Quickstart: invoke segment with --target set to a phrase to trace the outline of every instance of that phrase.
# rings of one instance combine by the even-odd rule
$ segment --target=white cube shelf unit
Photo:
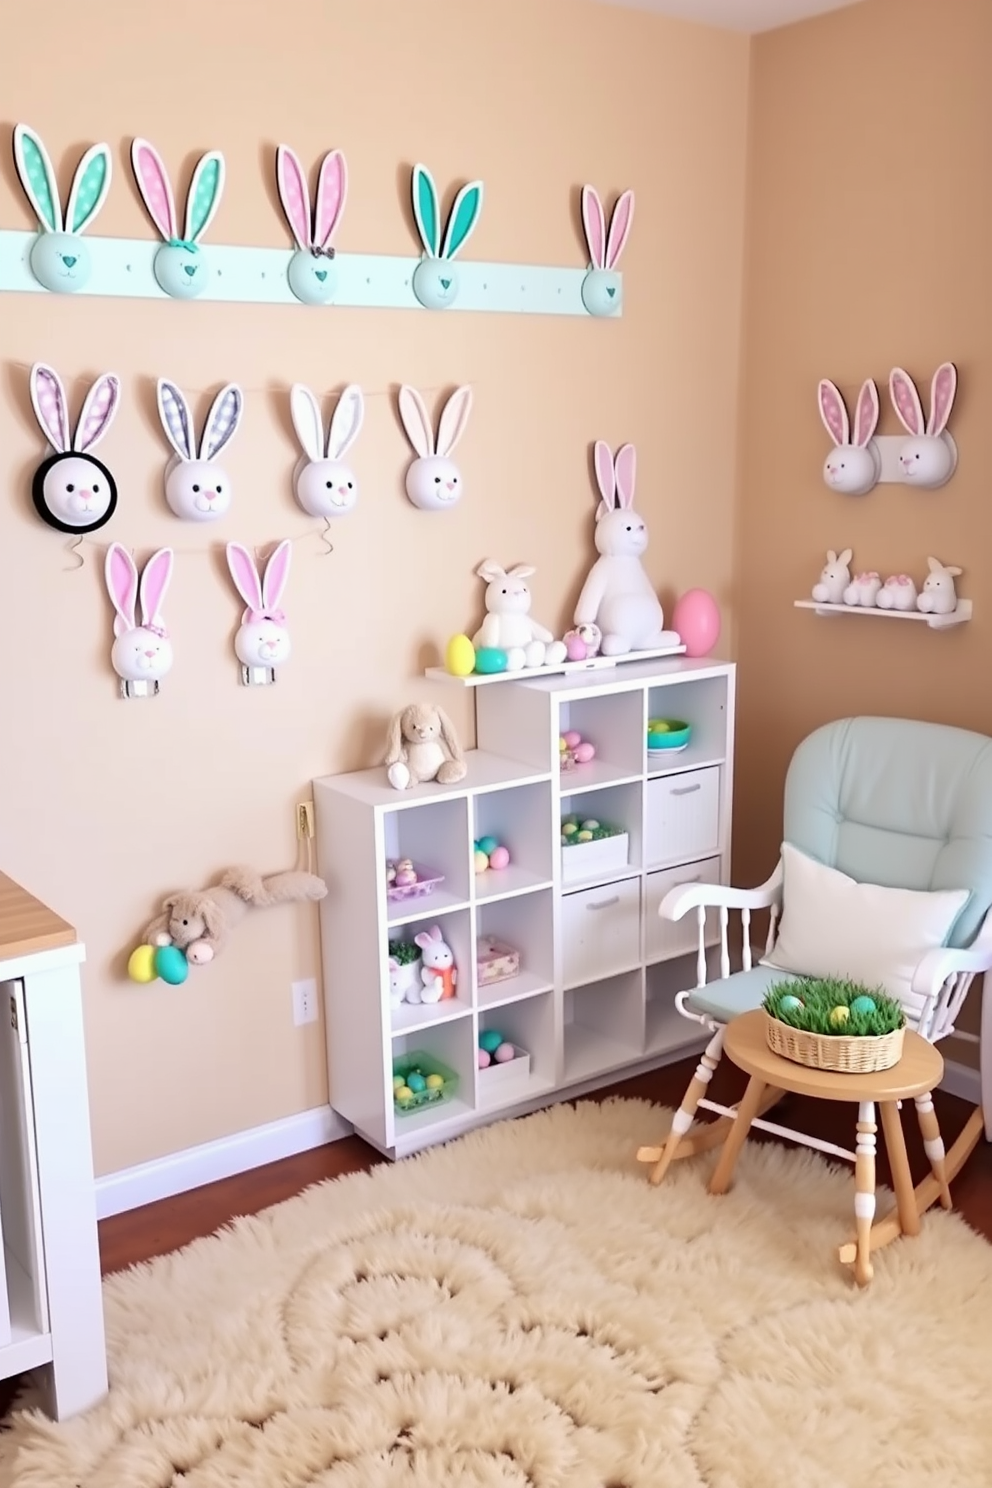
[[[318,866],[331,891],[319,907],[330,1103],[361,1135],[390,1157],[402,1156],[499,1116],[517,1114],[681,1057],[702,1045],[696,1027],[674,1010],[675,992],[695,983],[695,922],[673,925],[658,919],[658,904],[671,886],[690,881],[729,882],[736,667],[726,662],[680,659],[629,662],[594,672],[510,679],[475,691],[478,748],[467,753],[468,777],[457,785],[393,791],[380,768],[314,780]],[[438,924],[454,953],[459,974],[454,996],[436,1004],[390,1007],[388,945]],[[403,1114],[393,1107],[392,1060],[416,1052],[430,1055],[458,1074],[453,1098]],[[563,874],[563,853],[560,820],[571,812],[619,827],[626,841],[614,860]],[[444,876],[430,895],[397,902],[387,898],[386,859],[402,857]],[[478,1035],[494,1028],[530,1058],[493,1080],[477,1069]],[[478,939],[492,936],[519,952],[519,971],[503,981],[479,983],[475,951]],[[660,758],[647,753],[647,722],[658,716],[692,724],[689,746]],[[473,842],[492,834],[511,851],[507,869],[474,873]],[[558,737],[572,728],[596,746],[594,761],[562,772]]]

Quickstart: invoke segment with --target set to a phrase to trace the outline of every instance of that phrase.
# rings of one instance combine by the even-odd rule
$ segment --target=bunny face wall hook
[[[877,389],[873,379],[868,379],[862,384],[856,404],[853,440],[850,436],[848,413],[841,393],[831,381],[822,379],[818,389],[818,404],[821,418],[835,446],[826,458],[823,468],[823,480],[832,489],[845,494],[862,495],[870,491],[878,481],[882,466],[880,453],[873,437],[879,418],[879,402]]]
[[[29,262],[35,278],[49,291],[71,293],[82,289],[90,279],[91,263],[88,248],[80,235],[93,222],[106,200],[112,177],[111,153],[107,143],[96,144],[86,151],[75,171],[64,216],[61,209],[58,187],[52,163],[39,135],[23,123],[14,129],[13,148],[15,164],[23,188],[37,216],[42,231],[30,249]]]
[[[245,685],[268,685],[276,680],[276,670],[290,655],[290,640],[280,602],[287,582],[291,556],[291,543],[288,539],[280,542],[265,565],[264,577],[260,578],[253,554],[241,544],[230,542],[226,548],[228,566],[236,587],[246,606],[235,640],[235,653],[242,666],[242,680]]]
[[[183,238],[179,237],[175,202],[169,177],[161,157],[148,141],[137,137],[132,143],[131,158],[136,182],[149,215],[164,241],[156,253],[153,266],[156,280],[166,294],[179,299],[192,299],[202,292],[209,276],[209,268],[198,242],[212,221],[221,200],[225,177],[225,160],[218,151],[210,151],[201,158],[195,167],[187,195]]]
[[[39,363],[32,368],[29,381],[31,400],[38,423],[55,453],[45,459],[35,472],[32,483],[32,500],[40,518],[56,530],[78,536],[98,530],[111,518],[117,506],[117,487],[112,473],[90,452],[110,427],[118,407],[120,392],[118,377],[107,373],[96,380],[87,394],[70,441],[67,398],[61,380],[52,368]]]
[[[444,510],[454,505],[464,492],[461,473],[449,456],[464,432],[472,403],[472,392],[470,386],[461,386],[451,394],[441,414],[436,444],[432,424],[422,397],[414,388],[404,385],[399,392],[399,410],[406,433],[417,456],[408,469],[405,482],[406,493],[413,504],[422,510]]]
[[[412,174],[413,214],[426,255],[413,272],[412,285],[417,300],[427,309],[442,309],[455,302],[459,288],[459,276],[453,260],[475,229],[481,212],[484,188],[481,180],[472,181],[459,190],[449,215],[442,246],[440,205],[434,181],[426,166],[416,164]]]
[[[159,379],[157,386],[157,405],[163,429],[176,455],[166,470],[165,493],[168,506],[181,519],[201,522],[215,520],[227,512],[231,504],[232,490],[230,478],[215,460],[237,431],[243,412],[243,396],[239,386],[228,384],[217,394],[205,422],[198,453],[195,444],[193,419],[188,403],[177,385],[166,379]]]
[[[582,301],[589,314],[601,318],[619,313],[622,302],[622,280],[615,268],[629,236],[634,213],[634,194],[632,190],[625,190],[617,201],[611,217],[608,238],[606,231],[604,210],[598,194],[593,186],[585,185],[582,190],[582,217],[591,265],[581,287]]]
[[[129,552],[119,544],[111,543],[105,561],[105,582],[116,612],[114,627],[115,639],[111,655],[112,664],[121,681],[121,695],[127,698],[157,695],[161,681],[172,667],[173,653],[162,614],[164,596],[171,579],[174,557],[171,549],[159,549],[149,559],[139,579],[137,568]],[[141,624],[136,622],[136,609],[140,600]]]
[[[327,153],[321,163],[315,202],[312,214],[307,179],[299,158],[289,146],[280,145],[277,151],[276,166],[277,184],[281,203],[297,244],[297,250],[291,258],[287,273],[289,286],[296,298],[306,304],[328,304],[334,297],[337,286],[337,272],[331,240],[343,213],[347,192],[347,166],[343,155],[338,149]]]
[[[906,483],[927,488],[934,488],[944,485],[954,472],[957,462],[957,447],[946,429],[957,387],[956,367],[948,361],[938,367],[932,379],[930,415],[926,425],[918,392],[907,372],[897,367],[890,372],[890,392],[894,408],[900,421],[911,437],[900,446],[898,457],[902,478]]]
[[[290,400],[293,424],[304,453],[294,475],[295,492],[300,506],[311,515],[325,518],[344,514],[353,509],[358,498],[358,481],[350,465],[344,463],[344,457],[358,436],[364,418],[364,402],[361,388],[356,385],[346,387],[339,398],[331,419],[325,446],[320,408],[316,398],[308,387],[297,383],[292,387]]]

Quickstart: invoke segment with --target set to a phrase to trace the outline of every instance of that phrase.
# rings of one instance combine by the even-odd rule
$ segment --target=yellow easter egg
[[[154,981],[158,974],[155,968],[154,961],[156,948],[150,945],[141,945],[132,952],[127,965],[128,976],[135,982],[145,984]]]
[[[409,1104],[413,1099],[413,1091],[404,1084],[394,1092],[394,1097],[397,1103],[401,1105]]]
[[[440,1074],[432,1073],[427,1076],[426,1083],[428,1090],[434,1090],[441,1089],[444,1084],[444,1078]]]
[[[475,649],[469,637],[463,633],[454,636],[449,640],[446,650],[445,665],[449,673],[455,676],[462,677],[469,676],[474,670],[476,662],[476,656]]]
[[[842,1005],[838,1005],[832,1009],[829,1016],[831,1025],[838,1028],[848,1022],[850,1015],[849,1007]]]

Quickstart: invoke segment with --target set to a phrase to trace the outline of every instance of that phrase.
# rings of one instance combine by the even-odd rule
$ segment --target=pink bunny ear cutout
[[[407,385],[402,385],[398,397],[399,413],[409,440],[417,455],[424,459],[434,454],[434,437],[432,425],[422,398],[417,390]]]
[[[327,438],[326,454],[329,459],[340,460],[355,441],[361,429],[364,417],[364,400],[361,388],[357,385],[348,385],[341,393],[332,416]]]
[[[306,251],[312,246],[309,188],[302,166],[297,155],[289,146],[279,144],[277,148],[276,163],[277,187],[283,209],[299,249]]]
[[[934,436],[941,434],[946,427],[955,398],[957,383],[957,374],[954,364],[947,362],[940,365],[934,375],[931,388],[931,407],[929,421],[927,427],[927,434]]]
[[[120,395],[119,379],[114,374],[106,374],[97,379],[87,394],[77,424],[72,448],[81,453],[88,451],[105,435],[117,411]]]
[[[603,441],[596,441],[594,449],[594,464],[601,500],[596,515],[596,520],[614,508],[616,489],[616,477],[612,452],[609,446]]]
[[[226,446],[237,430],[243,410],[243,396],[240,388],[234,384],[227,384],[216,396],[207,418],[200,444],[200,460],[212,461]]]
[[[333,150],[324,157],[320,167],[315,207],[313,239],[316,246],[324,249],[328,246],[343,213],[347,196],[347,168],[345,158],[340,150]]]
[[[175,240],[177,236],[177,222],[174,198],[167,171],[158,153],[147,140],[138,137],[132,142],[131,153],[132,165],[139,190],[147,210],[161,237],[167,242]]]
[[[818,388],[818,404],[821,418],[836,447],[846,445],[849,440],[849,418],[842,396],[836,386],[829,379],[821,379]]]
[[[472,391],[470,386],[465,385],[457,388],[448,399],[441,413],[436,448],[436,453],[441,456],[449,456],[465,432],[472,404]]]
[[[904,370],[898,367],[891,369],[889,383],[890,393],[895,411],[906,431],[915,437],[924,434],[924,420],[922,408],[917,390],[912,380]]]
[[[581,199],[582,219],[592,266],[599,269],[605,268],[605,222],[602,204],[595,188],[590,185],[583,185]]]
[[[854,445],[861,447],[866,447],[873,435],[878,422],[880,411],[877,387],[872,379],[866,379],[859,392],[855,413],[854,430]]]
[[[117,613],[114,624],[114,635],[119,635],[135,627],[135,611],[138,589],[138,572],[130,553],[115,541],[108,547],[104,568],[106,586]]]
[[[616,481],[620,508],[630,510],[633,506],[636,472],[636,448],[631,444],[626,444],[618,451],[615,461]]]
[[[70,447],[67,407],[65,392],[58,374],[49,366],[38,363],[32,367],[29,380],[31,398],[36,417],[52,448],[59,453],[66,453]]]
[[[611,270],[615,268],[628,239],[632,225],[634,209],[634,194],[632,190],[626,190],[619,197],[612,213],[605,257],[605,267]]]
[[[174,557],[172,548],[156,550],[143,569],[140,582],[140,599],[142,624],[149,628],[162,628],[162,617],[161,613],[164,596],[172,576]]]
[[[266,611],[271,611],[277,608],[287,582],[292,554],[292,545],[290,539],[284,539],[278,545],[266,563],[262,592],[263,606]]]
[[[254,557],[243,545],[230,541],[226,546],[226,555],[229,569],[236,588],[250,611],[261,611],[263,607],[262,591]]]

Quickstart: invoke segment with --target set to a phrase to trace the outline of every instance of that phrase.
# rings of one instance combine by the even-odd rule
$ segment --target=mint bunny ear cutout
[[[220,152],[212,151],[202,157],[195,168],[188,193],[184,233],[186,242],[195,244],[207,229],[219,206],[225,179],[225,162]]]
[[[61,208],[57,184],[51,161],[40,137],[28,125],[18,124],[14,129],[13,146],[14,160],[22,186],[35,211],[42,229],[53,233],[62,231]]]
[[[81,233],[94,219],[102,207],[109,192],[112,173],[112,166],[109,148],[106,144],[99,144],[91,147],[82,158],[74,176],[66,211],[66,230],[71,233]]]
[[[476,226],[481,212],[483,196],[483,182],[473,181],[461,189],[457,196],[450,215],[441,256],[444,259],[452,259],[468,239]]]
[[[432,176],[425,166],[418,164],[414,167],[412,180],[413,208],[416,224],[423,244],[429,256],[437,258],[440,239],[439,212],[437,191]]]

